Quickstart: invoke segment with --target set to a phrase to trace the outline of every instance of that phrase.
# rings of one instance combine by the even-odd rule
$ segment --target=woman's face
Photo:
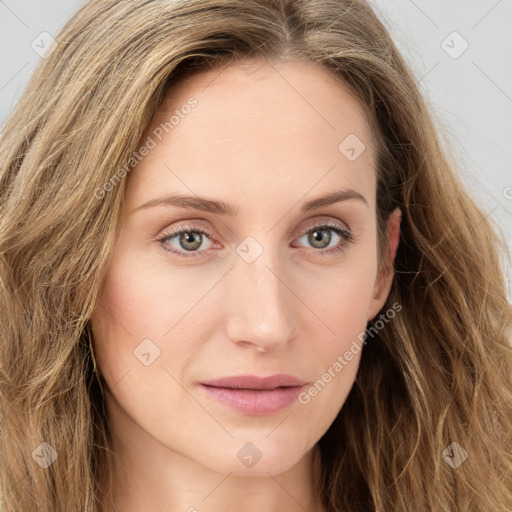
[[[120,234],[104,284],[100,303],[92,319],[97,365],[108,386],[107,402],[113,435],[135,446],[139,439],[219,472],[243,475],[280,474],[305,456],[334,421],[353,385],[361,355],[361,333],[385,303],[393,274],[377,277],[376,182],[373,140],[361,105],[323,68],[300,62],[271,66],[267,63],[251,68],[242,65],[199,73],[170,90],[144,137],[141,161],[128,175],[125,207],[120,225]],[[237,383],[222,382],[208,388],[204,382],[239,376],[267,377],[284,374],[296,378],[304,387],[283,387],[294,383],[277,377],[265,390],[233,390]],[[396,248],[396,218],[393,214],[389,223],[395,230],[390,244]],[[258,381],[239,382],[238,387],[258,388]],[[336,201],[324,200],[339,193]]]

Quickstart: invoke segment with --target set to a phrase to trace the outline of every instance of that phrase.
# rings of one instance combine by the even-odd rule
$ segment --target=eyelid
[[[351,232],[350,226],[345,222],[329,217],[324,216],[322,217],[313,219],[307,222],[306,227],[301,229],[298,234],[293,236],[292,239],[294,239],[298,236],[302,236],[309,231],[317,227],[320,227],[328,225],[331,227],[334,227],[341,230],[345,230]]]

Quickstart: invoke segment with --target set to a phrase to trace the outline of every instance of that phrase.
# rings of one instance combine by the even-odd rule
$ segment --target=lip
[[[260,377],[252,375],[246,375],[230,377],[201,382],[201,387],[212,397],[229,407],[239,412],[250,415],[263,415],[272,414],[284,409],[294,402],[304,386],[306,382],[290,375],[280,374],[267,377]]]
[[[273,389],[278,387],[291,386],[301,386],[307,383],[305,381],[290,375],[284,374],[277,374],[266,377],[261,377],[253,375],[243,375],[223,378],[201,382],[204,385],[217,387],[237,389],[243,389],[264,390]]]

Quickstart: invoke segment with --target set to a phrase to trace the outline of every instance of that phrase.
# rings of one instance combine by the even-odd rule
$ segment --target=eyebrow
[[[236,216],[238,211],[238,207],[221,201],[194,196],[190,196],[177,194],[163,196],[157,197],[148,201],[135,209],[137,211],[158,206],[175,206],[187,209],[193,209],[219,215]],[[350,189],[342,189],[314,199],[307,202],[302,206],[301,211],[306,212],[316,210],[322,207],[331,205],[336,203],[353,199],[360,201],[369,207],[367,201],[361,194],[354,190]]]

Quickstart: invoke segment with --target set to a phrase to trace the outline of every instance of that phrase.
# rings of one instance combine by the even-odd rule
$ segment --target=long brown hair
[[[0,334],[0,419],[1,423],[0,502],[3,512],[98,511],[100,490],[108,487],[112,455],[101,384],[91,362],[89,318],[95,307],[115,240],[126,178],[107,190],[105,186],[130,160],[167,89],[189,73],[255,57],[272,62],[295,58],[322,64],[356,94],[371,116],[379,147],[376,167],[380,263],[385,263],[386,218],[397,205],[403,211],[400,243],[395,263],[395,278],[385,309],[398,302],[403,310],[366,343],[355,383],[339,415],[319,443],[322,458],[321,493],[329,512],[483,511],[508,512],[512,509],[512,349],[510,344],[511,306],[507,301],[500,258],[508,249],[487,217],[465,191],[456,174],[457,164],[439,140],[438,130],[412,76],[380,20],[364,0],[241,0],[133,1],[93,0],[84,5],[57,36],[58,46],[39,65],[0,134]],[[455,468],[442,455],[448,447],[448,454],[467,453],[467,459]]]

